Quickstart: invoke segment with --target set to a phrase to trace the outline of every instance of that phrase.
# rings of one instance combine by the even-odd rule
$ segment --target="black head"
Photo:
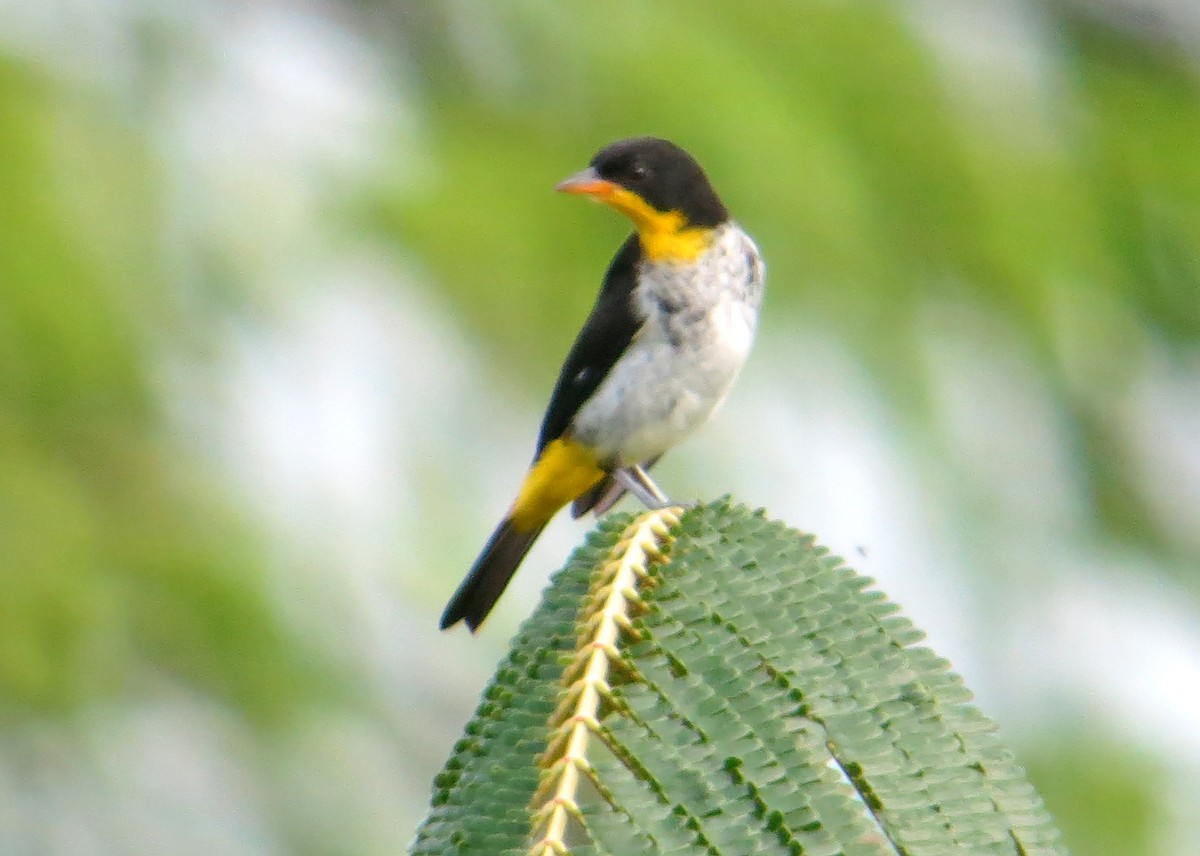
[[[595,155],[590,164],[601,179],[611,182],[637,195],[659,212],[679,211],[690,227],[715,228],[728,219],[729,213],[713,189],[704,171],[691,155],[678,146],[666,140],[653,137],[640,137],[622,140],[609,145]]]

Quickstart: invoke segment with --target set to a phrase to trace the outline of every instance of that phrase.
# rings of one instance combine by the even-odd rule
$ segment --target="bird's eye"
[[[632,179],[639,182],[644,180],[648,174],[647,168],[642,164],[634,164],[631,169],[630,172]]]

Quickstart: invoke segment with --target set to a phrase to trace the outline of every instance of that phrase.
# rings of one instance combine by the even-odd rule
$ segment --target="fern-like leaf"
[[[947,663],[916,643],[922,636],[879,591],[803,535],[741,507],[720,502],[688,510],[667,534],[672,512],[609,516],[552,581],[541,606],[523,627],[435,786],[433,805],[412,849],[413,854],[550,854],[747,856],[751,854],[1056,854],[1065,852],[1043,805]]]

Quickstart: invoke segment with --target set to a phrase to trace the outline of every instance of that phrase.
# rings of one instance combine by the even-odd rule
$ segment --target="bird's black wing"
[[[563,434],[582,405],[595,391],[632,340],[643,322],[635,312],[632,299],[642,249],[634,233],[624,243],[611,262],[594,307],[577,337],[565,361],[551,397],[540,431],[535,459],[549,443]]]

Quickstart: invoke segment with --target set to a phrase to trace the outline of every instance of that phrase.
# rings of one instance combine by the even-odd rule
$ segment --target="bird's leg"
[[[641,466],[637,464],[617,469],[613,474],[614,479],[623,487],[632,494],[649,509],[657,509],[667,507],[672,504],[669,499],[659,488]]]
[[[671,504],[670,500],[662,491],[641,465],[635,464],[629,468],[631,474],[639,483],[645,487],[648,493],[654,497],[657,501],[665,506]]]

